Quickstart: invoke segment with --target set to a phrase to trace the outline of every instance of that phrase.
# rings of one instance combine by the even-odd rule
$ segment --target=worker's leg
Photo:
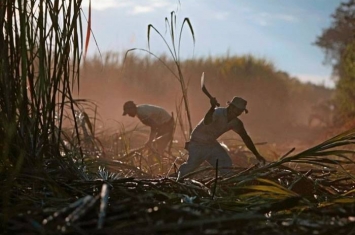
[[[163,156],[164,152],[168,145],[173,139],[174,124],[173,119],[168,123],[166,124],[161,128],[157,130],[157,139],[155,142],[155,147],[159,154]]]
[[[218,158],[218,168],[228,168],[232,167],[232,161],[229,155],[225,149],[218,143],[219,144],[214,145],[213,148],[209,149],[211,150],[208,156],[207,160],[212,166],[216,167],[216,162]],[[228,169],[220,169],[221,174],[225,174],[230,172],[232,170]]]
[[[194,170],[206,160],[206,155],[207,157],[206,150],[206,149],[201,146],[195,145],[192,143],[191,142],[188,148],[189,154],[188,160],[180,166],[178,172],[180,175],[180,177],[182,177],[188,173],[192,172]]]
[[[154,145],[157,151],[160,155],[163,155],[165,150],[172,139],[172,134],[170,133],[163,133],[165,134],[161,135],[161,138],[160,138],[155,141],[155,145]]]

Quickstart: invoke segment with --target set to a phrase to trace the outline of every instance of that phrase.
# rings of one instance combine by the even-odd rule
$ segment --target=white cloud
[[[329,76],[325,76],[309,74],[297,74],[293,76],[297,77],[301,82],[308,82],[319,85],[323,85],[326,87],[330,88],[334,88],[335,87],[335,83],[334,82]]]
[[[137,14],[146,13],[154,11],[154,7],[150,6],[144,6],[136,5],[138,6],[134,6],[132,10],[129,12],[133,15]]]
[[[172,10],[177,7],[176,3],[171,3],[167,1],[161,0],[147,0],[143,2],[145,3],[139,4],[134,4],[133,9],[131,9],[129,10],[129,14],[134,15],[138,14],[154,12],[155,11],[163,8]]]
[[[269,24],[267,20],[260,18],[259,19],[255,19],[255,22],[260,25],[263,26],[268,26]]]
[[[299,19],[292,15],[282,14],[277,14],[275,15],[271,15],[272,18],[276,20],[279,20],[291,22],[298,22],[299,20]]]
[[[103,10],[111,8],[121,8],[128,7],[131,5],[132,5],[130,1],[126,1],[122,0],[123,1],[115,0],[101,0],[97,1],[93,0],[91,1],[91,5],[92,9],[99,10]],[[84,0],[82,4],[83,7],[88,7],[89,5],[89,0]]]
[[[92,9],[99,10],[103,10],[115,8],[119,9],[120,8],[125,8],[129,14],[133,15],[153,12],[158,9],[170,7],[175,7],[176,9],[176,2],[172,2],[164,0],[134,0],[136,1],[128,0],[92,0],[91,5]],[[89,5],[89,0],[84,0],[82,4],[83,7],[88,7]],[[173,8],[170,9],[173,10]]]
[[[214,13],[213,17],[218,20],[226,20],[228,18],[229,14],[229,12],[218,12]]]
[[[298,18],[292,15],[288,14],[274,14],[263,12],[262,13],[256,14],[253,16],[252,20],[253,20],[258,24],[262,26],[267,26],[272,24],[273,22],[278,21],[283,21],[287,22],[294,23],[298,22],[300,20]]]

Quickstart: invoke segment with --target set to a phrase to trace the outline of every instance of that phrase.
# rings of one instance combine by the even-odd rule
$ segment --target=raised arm
[[[204,123],[206,125],[210,125],[208,124],[212,123],[213,119],[213,114],[216,107],[218,103],[217,99],[214,97],[210,99],[210,102],[211,106],[207,113],[206,114],[204,118],[203,124]]]

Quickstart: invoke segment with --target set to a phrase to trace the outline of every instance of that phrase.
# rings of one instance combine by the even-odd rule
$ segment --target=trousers
[[[164,151],[170,142],[173,138],[174,124],[174,120],[172,117],[169,121],[160,126],[155,129],[155,138],[159,138],[154,142],[154,146],[159,154],[162,155],[164,154]]]
[[[193,171],[200,165],[205,161],[206,161],[211,165],[215,167],[216,165],[216,161],[218,158],[218,168],[232,167],[232,161],[228,153],[225,148],[224,148],[216,141],[215,143],[207,145],[208,144],[203,144],[192,142],[188,143],[187,149],[189,153],[189,156],[187,161],[181,165],[178,171],[181,177]],[[230,172],[230,169],[222,169],[219,171],[223,174]]]

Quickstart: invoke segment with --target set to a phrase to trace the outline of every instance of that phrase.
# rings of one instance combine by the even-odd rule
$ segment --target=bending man
[[[137,116],[142,123],[150,127],[151,129],[148,141],[144,144],[148,147],[152,148],[157,151],[161,155],[163,155],[166,148],[170,141],[172,141],[174,128],[174,121],[172,116],[165,110],[161,107],[147,104],[137,105],[132,101],[127,101],[122,108],[124,109],[123,116],[128,114],[131,118]]]
[[[189,152],[189,157],[186,163],[181,165],[178,172],[179,178],[194,170],[202,163],[206,161],[214,167],[218,158],[218,166],[223,168],[232,166],[232,161],[226,150],[220,145],[217,139],[219,137],[227,131],[232,130],[240,135],[245,144],[251,152],[255,155],[258,160],[264,164],[265,160],[259,153],[250,137],[247,133],[245,129],[242,121],[238,118],[243,112],[247,113],[248,111],[246,108],[247,101],[239,97],[234,97],[232,101],[228,102],[228,106],[224,107],[216,108],[217,100],[214,98],[210,99],[211,107],[205,116],[195,128],[192,132],[190,140],[187,145],[187,149]],[[229,169],[221,169],[222,174],[229,172]]]

